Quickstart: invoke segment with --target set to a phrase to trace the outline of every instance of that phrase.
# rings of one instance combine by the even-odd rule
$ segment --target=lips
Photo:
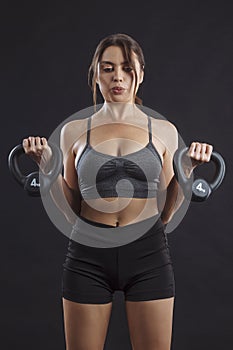
[[[125,89],[121,87],[116,86],[112,88],[112,91],[115,93],[122,93]]]

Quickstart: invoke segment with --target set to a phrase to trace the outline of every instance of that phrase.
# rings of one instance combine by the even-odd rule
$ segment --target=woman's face
[[[108,46],[103,53],[97,69],[97,82],[102,95],[106,102],[127,102],[134,103],[134,94],[133,94],[135,82],[135,74],[133,70],[130,66],[128,62],[125,62],[121,48],[117,46]],[[139,85],[143,79],[143,72],[140,68],[140,66],[136,55],[133,51],[132,58],[135,64],[137,74],[138,78],[138,82],[136,90],[137,91]]]

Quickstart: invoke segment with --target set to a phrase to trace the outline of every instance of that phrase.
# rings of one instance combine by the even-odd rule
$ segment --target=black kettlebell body
[[[188,200],[190,197],[190,191],[191,193],[191,201],[200,202],[207,200],[210,196],[221,184],[224,178],[225,174],[225,163],[223,158],[220,154],[216,152],[212,152],[211,159],[215,165],[215,172],[214,177],[211,183],[208,183],[205,179],[201,178],[195,179],[192,183],[192,179],[185,176],[182,165],[182,159],[183,155],[187,153],[189,148],[178,149],[175,153],[173,159],[173,165],[175,177],[182,188],[185,196]]]
[[[58,146],[52,143],[49,144],[52,150],[52,159],[50,162],[50,169],[47,174],[39,173],[39,171],[30,173],[27,175],[23,175],[19,167],[19,162],[21,155],[25,154],[23,146],[20,144],[14,147],[9,154],[8,159],[8,166],[11,173],[13,177],[24,189],[30,196],[38,197],[42,194],[44,195],[48,194],[51,186],[58,176],[62,169],[63,165],[63,157],[62,152]]]

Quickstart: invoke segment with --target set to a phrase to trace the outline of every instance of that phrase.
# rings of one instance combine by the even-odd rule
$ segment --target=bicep
[[[75,156],[71,149],[66,155],[64,158],[64,171],[63,176],[66,182],[71,189],[78,190],[78,179],[77,172],[75,166]]]
[[[73,146],[75,141],[72,136],[72,128],[73,127],[68,124],[63,127],[61,131],[60,144],[61,149],[63,153],[63,177],[67,184],[71,189],[78,190],[78,178],[77,173],[75,167],[75,155],[73,151]]]
[[[161,174],[162,178],[161,185],[161,190],[165,190],[168,186],[171,180],[174,175],[173,164],[173,158],[174,154],[178,147],[178,133],[176,128],[172,123],[168,122],[167,128],[166,132],[164,136],[165,152],[163,158],[163,166]]]

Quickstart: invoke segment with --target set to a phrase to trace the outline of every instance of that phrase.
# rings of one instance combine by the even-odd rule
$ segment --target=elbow
[[[162,211],[161,218],[161,219],[164,225],[166,225],[170,222],[174,215],[174,212],[167,214],[169,213],[163,212]]]

